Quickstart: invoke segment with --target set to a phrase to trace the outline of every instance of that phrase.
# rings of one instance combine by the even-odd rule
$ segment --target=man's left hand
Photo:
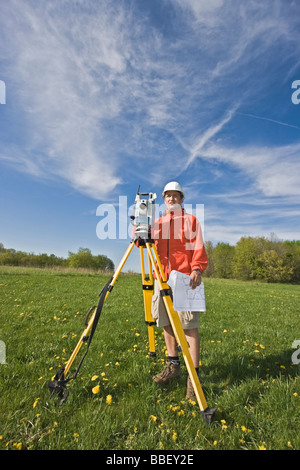
[[[193,289],[195,289],[198,285],[199,287],[202,281],[200,272],[196,270],[193,270],[190,276],[190,287]]]

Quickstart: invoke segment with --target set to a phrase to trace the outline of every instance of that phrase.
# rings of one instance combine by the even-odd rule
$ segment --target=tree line
[[[261,237],[243,237],[234,245],[222,242],[215,244],[208,240],[205,244],[209,262],[204,276],[209,277],[248,280],[260,280],[268,282],[300,282],[300,240],[292,241],[279,241],[274,235],[269,238]],[[88,248],[79,248],[77,253],[68,252],[68,258],[57,257],[53,254],[36,254],[17,251],[11,248],[7,249],[0,242],[0,265],[24,266],[33,267],[53,267],[58,266],[76,268],[85,268],[94,270],[111,271],[115,269],[113,261],[103,254],[94,256]]]
[[[243,237],[233,246],[227,243],[218,243],[214,246],[209,240],[205,245],[209,261],[205,275],[209,277],[228,278],[246,280],[260,280],[268,282],[300,282],[300,241],[284,241],[278,240],[274,235],[269,238],[261,237]]]
[[[114,271],[114,262],[104,255],[92,255],[91,250],[87,248],[79,248],[77,253],[73,253],[69,251],[67,258],[58,257],[53,254],[48,255],[44,253],[40,254],[28,253],[10,248],[5,248],[1,242],[0,245],[0,265],[20,266],[45,268],[50,267],[58,267],[85,268],[97,271],[99,270],[104,271]]]

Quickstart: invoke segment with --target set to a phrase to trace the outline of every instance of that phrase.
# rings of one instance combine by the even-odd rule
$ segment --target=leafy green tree
[[[208,258],[208,265],[205,271],[205,275],[206,277],[210,277],[212,276],[214,272],[213,255],[214,247],[212,242],[210,241],[206,241],[205,244],[205,248]]]
[[[112,271],[114,270],[114,264],[107,256],[103,255],[99,255],[94,257],[95,269],[107,271],[107,270]]]
[[[86,268],[96,270],[113,270],[114,266],[113,262],[106,256],[102,255],[93,256],[90,249],[86,248],[79,248],[77,253],[69,252],[68,261],[69,266],[75,268]]]
[[[228,278],[232,277],[233,271],[233,260],[235,252],[235,247],[227,243],[218,243],[214,249],[212,255],[214,270],[214,277]]]
[[[261,263],[261,271],[263,279],[269,282],[288,282],[292,280],[293,274],[293,268],[285,264],[284,265],[284,261],[278,254],[275,250],[265,250],[262,254],[259,260]]]
[[[69,252],[69,256],[68,258],[69,262],[69,266],[73,268],[92,268],[93,270],[94,266],[93,257],[91,252],[90,249],[86,248],[79,248],[77,253],[75,253]]]
[[[243,237],[236,243],[235,253],[233,261],[233,273],[234,277],[241,279],[248,280],[257,278],[259,276],[260,268],[258,260],[259,255],[263,252],[262,243],[262,239],[256,239],[252,237]]]
[[[299,282],[300,280],[300,242],[299,240],[295,241],[284,241],[283,243],[285,251],[284,252],[284,259],[287,265],[293,268],[293,275],[291,280],[294,282]]]
[[[254,253],[254,242],[252,238],[243,237],[236,243],[236,249],[234,258],[233,263],[233,273],[235,277],[240,278],[245,280],[250,279],[253,274],[254,270],[254,262],[255,258]]]

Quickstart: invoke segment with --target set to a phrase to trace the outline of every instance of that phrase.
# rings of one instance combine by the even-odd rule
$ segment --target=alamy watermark
[[[300,102],[300,80],[294,80],[292,83],[291,88],[296,90],[292,93],[291,97],[291,100],[293,104],[298,105]]]
[[[2,80],[0,80],[0,104],[6,104],[6,86],[4,81]]]
[[[296,349],[293,353],[291,357],[292,363],[295,365],[299,365],[300,363],[300,340],[294,340],[294,342],[292,344],[292,348]],[[299,348],[297,349],[295,348]]]
[[[6,359],[6,345],[4,341],[0,340],[0,364],[7,364]]]
[[[101,240],[109,239],[113,240],[118,239],[122,240],[131,239],[133,235],[133,225],[130,219],[134,211],[134,204],[128,205],[127,196],[119,196],[119,200],[118,204],[112,204],[106,203],[98,205],[96,212],[96,216],[101,218],[97,224],[96,231],[97,237]],[[187,223],[182,226],[181,219],[174,218],[174,238],[182,238],[184,235],[187,239],[191,239],[196,236],[196,231],[198,227],[192,229]],[[202,233],[204,230],[204,204],[181,204],[187,214],[194,215],[200,223]],[[156,219],[165,212],[166,208],[165,204],[154,204],[155,208],[155,217]],[[170,234],[167,227],[160,234],[160,238],[168,239]]]

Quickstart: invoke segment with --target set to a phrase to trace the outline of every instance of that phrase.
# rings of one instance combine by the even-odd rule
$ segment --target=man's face
[[[169,210],[176,204],[182,205],[181,204],[183,200],[182,194],[177,191],[171,190],[170,191],[166,191],[164,198],[164,201],[166,205]]]

